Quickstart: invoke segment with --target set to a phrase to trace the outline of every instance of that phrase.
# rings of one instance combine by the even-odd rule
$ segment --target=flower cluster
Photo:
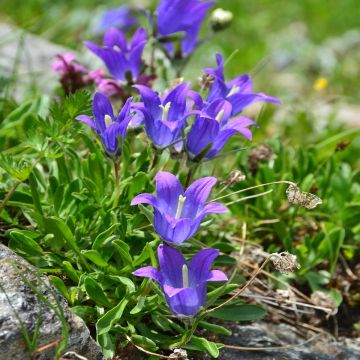
[[[129,126],[144,127],[147,138],[152,144],[156,154],[170,150],[172,154],[185,157],[190,167],[202,161],[216,157],[233,135],[240,134],[248,140],[252,139],[251,129],[258,126],[253,120],[240,114],[244,109],[255,102],[262,101],[279,104],[279,100],[263,93],[254,93],[251,76],[244,74],[226,82],[224,74],[224,60],[220,53],[216,55],[217,67],[203,69],[207,83],[202,93],[193,89],[190,82],[179,81],[161,94],[154,90],[151,81],[157,77],[154,50],[163,50],[168,58],[185,63],[199,44],[198,35],[202,23],[213,2],[198,0],[161,0],[155,13],[147,15],[153,29],[148,34],[144,28],[137,28],[130,41],[121,30],[121,22],[130,27],[135,24],[126,11],[119,9],[106,14],[107,23],[100,26],[105,30],[102,46],[91,42],[85,42],[86,47],[103,61],[109,74],[102,70],[88,72],[87,76],[99,88],[93,99],[93,118],[82,114],[76,118],[92,128],[100,139],[106,152],[118,166],[121,146]],[[138,194],[132,201],[131,205],[147,204],[152,206],[154,211],[153,221],[154,229],[163,243],[158,246],[159,269],[149,266],[136,270],[133,275],[153,279],[159,284],[172,311],[178,316],[194,316],[206,302],[206,285],[208,281],[227,281],[226,275],[218,270],[211,270],[212,263],[219,254],[218,250],[208,248],[197,253],[188,262],[178,247],[192,239],[207,215],[225,213],[228,209],[220,203],[208,201],[210,194],[217,182],[216,178],[210,176],[197,179],[189,186],[191,176],[187,179],[185,189],[175,175],[166,171],[158,171],[156,178],[156,196],[149,193]],[[68,74],[70,65],[77,73],[87,72],[71,58],[62,64],[58,64],[53,68],[62,74]],[[216,32],[224,27],[230,20],[229,14],[219,13],[217,17]],[[123,104],[119,114],[115,117],[109,96]],[[153,52],[148,60],[143,53],[147,43]],[[137,97],[138,101],[133,102],[133,97]],[[110,24],[114,26],[107,29]]]

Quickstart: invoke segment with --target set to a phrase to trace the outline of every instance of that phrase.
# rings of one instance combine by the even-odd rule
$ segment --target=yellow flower
[[[314,90],[319,91],[321,91],[327,88],[328,86],[328,80],[325,78],[321,77],[317,79],[314,84]]]

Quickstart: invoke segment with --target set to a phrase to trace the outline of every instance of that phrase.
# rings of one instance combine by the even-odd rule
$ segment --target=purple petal
[[[135,85],[134,88],[135,88],[139,91],[143,101],[145,107],[153,118],[156,119],[161,118],[162,111],[160,107],[161,104],[160,99],[157,93],[152,90],[148,87],[143,85]]]
[[[182,83],[177,86],[167,94],[162,102],[164,106],[169,102],[171,103],[167,118],[170,121],[178,121],[182,119],[186,108],[186,99],[187,95],[190,85],[189,83]]]
[[[162,206],[158,206],[154,211],[154,226],[156,231],[163,240],[169,243],[181,244],[192,236],[193,224],[192,220],[187,218],[183,219],[177,219],[165,213],[161,210]]]
[[[162,275],[160,271],[156,268],[151,266],[145,266],[147,267],[140,268],[133,272],[134,275],[140,277],[144,277],[152,279],[156,281],[160,284],[162,285],[163,280],[162,279]]]
[[[175,288],[183,288],[182,273],[182,268],[186,261],[184,257],[181,252],[169,246],[165,245],[159,245],[158,250],[158,257],[160,265],[161,272],[163,277],[164,284],[171,286]]]
[[[157,203],[156,198],[156,197],[151,194],[147,193],[143,193],[136,196],[131,202],[131,204],[132,206],[140,204],[149,204],[155,207]]]
[[[76,120],[78,120],[82,122],[95,129],[96,127],[93,121],[89,116],[85,115],[80,115],[76,117]]]
[[[281,101],[277,99],[262,93],[252,94],[247,94],[237,93],[226,98],[232,104],[233,108],[232,114],[235,115],[242,111],[244,108],[256,102],[263,101],[270,102],[278,104],[281,104]]]
[[[146,35],[146,30],[143,28],[139,28],[134,34],[131,41],[130,46],[131,49],[134,49],[140,43],[145,43],[146,41],[147,33]]]
[[[194,283],[197,284],[204,282],[206,282],[209,277],[209,274],[212,263],[219,254],[219,250],[210,248],[199,251],[192,259],[189,264],[189,270],[192,274]]]
[[[127,128],[132,118],[130,115],[130,111],[132,99],[132,97],[131,97],[126,100],[126,101],[119,114],[116,120],[116,122],[120,124],[119,130],[119,134],[120,134],[122,138],[124,138],[126,133]]]
[[[93,111],[96,125],[101,132],[104,132],[106,128],[105,119],[106,115],[110,116],[112,120],[114,120],[114,116],[112,106],[108,98],[104,95],[98,92],[94,94],[93,105]]]
[[[122,32],[115,28],[111,28],[105,33],[103,41],[104,45],[108,47],[112,47],[116,46],[123,52],[127,52],[127,42],[126,38]]]
[[[142,55],[144,47],[146,43],[146,40],[142,42],[137,44],[131,51],[129,59],[129,64],[131,71],[133,79],[138,79],[141,71],[142,59]]]
[[[205,215],[219,213],[224,213],[228,211],[228,208],[222,204],[220,203],[215,202],[211,202],[205,206],[202,212],[203,215]]]
[[[183,189],[181,184],[177,177],[170,173],[169,172],[159,171],[156,176],[156,189],[157,195],[159,202],[160,202],[168,207],[168,211],[167,212],[173,216],[175,216],[176,211],[178,204],[179,196],[183,194]]]
[[[185,193],[185,197],[190,199],[196,204],[198,204],[203,205],[207,200],[213,187],[214,187],[217,181],[218,180],[214,177],[206,177],[199,179],[192,183],[188,188]]]
[[[200,94],[192,90],[188,90],[187,95],[193,102],[195,104],[195,108],[199,110],[201,110],[203,107],[203,100]],[[188,109],[190,109],[190,106],[191,108],[193,104],[191,102],[189,107],[188,105]]]
[[[219,123],[214,119],[209,119],[202,117],[196,117],[196,118],[187,136],[187,148],[190,153],[195,156],[199,154],[210,144],[214,141],[216,137],[219,132]]]
[[[253,87],[252,80],[250,76],[246,74],[240,76],[235,78],[227,83],[227,84],[230,89],[234,86],[238,87],[239,89],[239,93],[246,94],[251,94],[253,91]]]
[[[170,308],[175,314],[179,315],[192,316],[196,314],[199,310],[201,306],[203,306],[206,300],[206,286],[201,286],[195,289],[190,288],[186,288],[181,291],[177,294],[171,297],[167,296],[166,297],[167,302]]]
[[[219,270],[212,270],[211,272],[210,270],[209,276],[206,281],[227,281],[228,279],[228,278],[225,273]]]
[[[165,284],[163,287],[163,290],[166,295],[170,298],[178,294],[186,289],[187,288],[175,288],[171,286]]]
[[[205,111],[211,118],[216,119],[216,118],[222,110],[223,114],[221,119],[221,123],[226,123],[227,121],[230,117],[232,112],[232,107],[231,103],[221,98],[214,101],[207,107]]]

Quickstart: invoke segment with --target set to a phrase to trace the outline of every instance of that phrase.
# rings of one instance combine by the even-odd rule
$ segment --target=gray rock
[[[0,359],[5,360],[20,360],[32,359],[26,344],[20,322],[20,320],[32,340],[38,320],[40,324],[36,346],[37,350],[62,338],[62,324],[58,315],[62,311],[69,330],[69,336],[67,346],[63,353],[72,351],[90,360],[100,360],[104,359],[99,346],[92,338],[88,329],[82,319],[71,312],[65,300],[54,287],[50,285],[48,279],[22,258],[18,256],[5,246],[0,244],[0,334]],[[55,351],[54,346],[36,354],[36,360],[54,359]],[[48,305],[40,299],[42,295],[52,306]],[[35,287],[38,293],[33,291],[29,283]]]
[[[277,324],[261,322],[250,325],[237,325],[232,328],[233,334],[232,336],[221,339],[224,343],[242,347],[275,347],[287,345],[300,345],[290,349],[285,349],[261,351],[255,351],[235,350],[226,348],[222,350],[219,358],[223,360],[356,360],[360,359],[360,349],[356,347],[354,342],[352,347],[348,342],[345,346],[331,338],[327,336],[320,336],[305,344],[306,339],[300,337],[297,332],[295,327],[285,324]]]

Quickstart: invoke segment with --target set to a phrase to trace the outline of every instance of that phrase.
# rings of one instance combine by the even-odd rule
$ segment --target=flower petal
[[[281,104],[281,101],[275,98],[262,93],[252,94],[247,94],[237,93],[226,98],[232,104],[233,108],[232,114],[235,115],[239,113],[246,107],[256,102],[263,101],[270,102],[278,104]]]
[[[228,278],[225,273],[219,270],[211,270],[208,277],[207,281],[227,281],[228,279]]]
[[[137,89],[139,91],[143,101],[145,107],[153,118],[156,119],[161,118],[162,111],[160,107],[161,103],[158,94],[148,87],[143,85],[134,85],[133,87]]]
[[[104,132],[106,128],[105,120],[105,116],[107,115],[111,117],[112,121],[114,120],[114,116],[112,106],[108,98],[104,95],[98,92],[94,94],[93,105],[93,110],[95,121],[96,124],[98,129],[102,132]]]
[[[184,257],[181,252],[167,245],[161,244],[158,248],[158,257],[161,271],[163,278],[164,283],[175,288],[183,288],[182,273],[182,268],[186,261]]]
[[[171,310],[177,315],[192,316],[196,314],[199,310],[201,306],[203,306],[206,300],[206,286],[201,286],[195,289],[189,288],[185,288],[177,293],[171,297],[167,296],[166,297],[167,302]]]
[[[206,177],[199,179],[192,183],[185,192],[185,197],[191,199],[194,203],[195,204],[203,205],[207,200],[213,187],[214,187],[217,181],[218,180],[214,177]]]
[[[210,144],[214,141],[219,131],[219,123],[214,119],[209,119],[202,117],[196,117],[196,118],[187,136],[187,148],[190,153],[194,156],[198,155]]]
[[[78,120],[82,122],[95,129],[96,127],[94,122],[89,116],[85,115],[80,115],[76,117],[76,120]]]
[[[179,196],[183,194],[183,189],[181,184],[177,177],[169,172],[159,171],[156,176],[156,191],[159,202],[160,202],[169,208],[167,212],[173,216],[175,216],[177,207],[178,206]]]
[[[136,271],[133,272],[134,275],[140,277],[144,277],[152,279],[156,281],[157,281],[161,286],[163,281],[161,272],[156,268],[152,266],[147,266],[136,270]]]
[[[215,202],[211,202],[205,206],[202,212],[202,215],[214,214],[219,213],[224,213],[228,211],[228,208],[222,204],[220,203]]]
[[[127,52],[127,42],[126,38],[122,32],[115,28],[111,28],[105,33],[103,41],[104,45],[111,48],[115,46],[119,47],[119,49],[123,52]]]
[[[143,193],[136,196],[131,202],[131,204],[132,206],[140,204],[149,204],[155,207],[157,202],[157,200],[155,196],[151,194],[147,193]]]
[[[212,263],[219,254],[219,250],[210,248],[201,250],[201,251],[194,255],[189,264],[189,272],[191,272],[193,284],[196,285],[207,281]]]
[[[126,101],[119,114],[116,120],[116,122],[120,124],[119,130],[119,134],[120,134],[122,138],[124,138],[126,133],[127,128],[132,118],[130,115],[130,111],[132,99],[132,97],[131,97],[126,100]]]
[[[171,104],[168,113],[167,117],[168,121],[177,121],[182,119],[186,108],[186,98],[190,87],[190,83],[181,83],[169,92],[162,101],[163,105],[166,105],[169,101]]]

